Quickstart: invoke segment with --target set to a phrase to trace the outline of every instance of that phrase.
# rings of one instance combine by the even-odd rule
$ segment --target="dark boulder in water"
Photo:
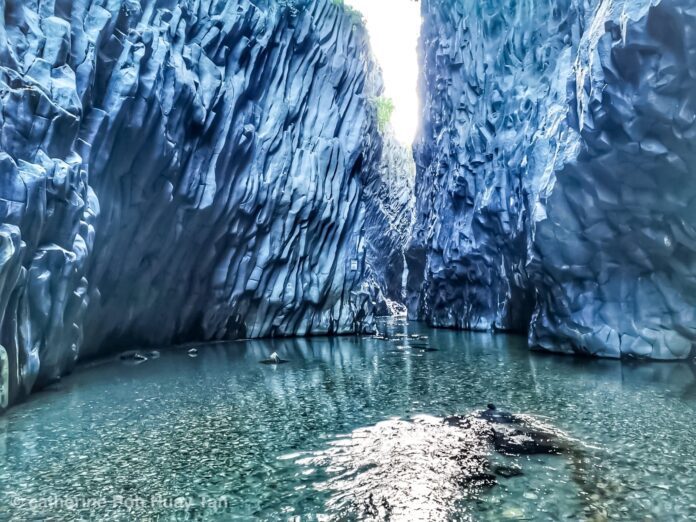
[[[507,455],[558,454],[563,452],[565,445],[554,432],[543,428],[531,422],[527,417],[498,410],[493,404],[489,404],[487,409],[472,416],[451,416],[444,419],[446,425],[469,429],[473,426],[472,419],[483,421],[483,426],[487,437],[497,452]]]
[[[130,350],[120,354],[118,358],[122,361],[134,364],[139,364],[146,361],[158,359],[160,356],[160,352],[156,350]]]
[[[532,425],[521,416],[517,416],[510,413],[498,410],[494,404],[488,404],[487,409],[476,416],[489,423],[492,430],[492,442],[495,450],[502,454],[515,455],[548,454],[557,454],[562,452],[562,446],[557,437],[553,433],[541,429]]]
[[[119,359],[122,361],[134,364],[139,364],[148,360],[148,357],[143,353],[139,351],[129,351],[123,353],[119,355]]]
[[[290,362],[291,361],[281,359],[276,361],[277,360],[273,360],[268,359],[260,361],[261,364],[268,365],[273,365],[286,364]]]
[[[479,413],[478,417],[489,422],[497,424],[509,424],[520,423],[519,419],[512,414],[507,412],[499,411],[494,404],[488,404],[487,409]]]
[[[549,434],[527,427],[496,425],[493,429],[493,436],[492,440],[495,450],[502,454],[511,455],[559,454],[563,451],[562,446]]]

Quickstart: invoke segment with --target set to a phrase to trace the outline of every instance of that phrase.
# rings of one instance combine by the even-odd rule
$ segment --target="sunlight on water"
[[[350,435],[331,442],[328,448],[298,460],[299,464],[328,471],[332,478],[315,486],[318,490],[331,492],[331,497],[327,505],[332,512],[356,516],[362,519],[368,517],[427,520],[447,520],[456,510],[456,502],[462,499],[468,490],[483,485],[485,470],[486,441],[473,430],[462,430],[452,426],[443,425],[442,419],[429,416],[418,416],[412,422],[396,419],[381,422],[374,426],[355,430]],[[461,456],[469,456],[464,462]]]
[[[116,360],[92,365],[0,418],[0,519],[128,519],[225,520],[258,517],[265,519],[385,518],[390,513],[392,519],[666,520],[696,516],[696,450],[693,444],[696,380],[692,366],[684,363],[625,364],[528,353],[522,337],[431,330],[418,325],[395,322],[383,325],[380,337],[235,342],[181,349],[146,358],[141,364]],[[561,442],[559,454],[513,454],[492,443],[493,437],[471,416],[491,403],[547,430]],[[274,352],[289,363],[277,365],[258,364]],[[463,423],[451,422],[452,415],[463,415]],[[513,436],[519,445],[526,440],[524,434]]]

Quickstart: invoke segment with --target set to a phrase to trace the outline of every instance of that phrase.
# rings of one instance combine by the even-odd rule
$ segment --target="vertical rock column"
[[[422,1],[425,22],[422,40],[424,123],[416,154],[418,169],[416,187],[418,201],[415,233],[408,255],[410,312],[434,325],[476,329],[528,329],[532,348],[611,357],[631,356],[664,359],[688,358],[696,340],[696,171],[696,116],[695,7],[688,0],[570,0],[458,2]]]
[[[407,269],[405,256],[412,234],[415,201],[414,194],[415,166],[410,148],[402,145],[396,140],[391,129],[387,129],[384,135],[379,171],[379,175],[367,189],[368,201],[365,226],[366,236],[366,261],[368,272],[374,291],[372,301],[377,307],[375,314],[384,315],[405,314],[404,303],[406,299],[404,284],[404,276]]]
[[[534,219],[529,270],[538,298],[530,333],[531,345],[550,350],[614,357],[629,356],[679,360],[691,355],[696,339],[696,7],[689,0],[664,0],[657,2],[604,2],[596,6],[579,42],[569,83],[566,131],[549,144],[554,170],[552,178],[539,178],[540,205]]]
[[[569,61],[566,50],[577,15],[571,0],[506,2],[469,0],[454,2],[423,0],[422,7],[424,22],[421,38],[423,124],[415,150],[417,169],[416,192],[417,204],[414,236],[409,252],[409,302],[411,316],[425,319],[433,325],[480,330],[526,330],[533,303],[525,267],[527,258],[529,160],[536,134],[564,88],[558,78],[559,61]]]
[[[78,358],[133,344],[165,344],[180,341],[358,331],[369,313],[365,276],[365,238],[366,190],[377,178],[381,142],[371,101],[381,86],[372,66],[366,32],[348,13],[328,0],[303,1],[135,0],[97,1],[0,0],[0,375],[9,375],[0,395],[1,408],[72,369]]]

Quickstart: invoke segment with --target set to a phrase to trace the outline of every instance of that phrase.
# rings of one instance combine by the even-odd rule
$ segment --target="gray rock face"
[[[398,142],[389,129],[383,137],[383,146],[380,156],[379,175],[366,190],[368,200],[365,226],[366,236],[366,263],[375,293],[371,300],[377,306],[375,313],[379,315],[391,315],[395,312],[406,313],[403,304],[406,298],[405,294],[404,275],[406,268],[405,252],[411,239],[413,225],[415,168],[412,151]]]
[[[78,359],[118,347],[193,340],[355,331],[369,314],[365,271],[367,189],[376,183],[381,142],[371,99],[378,94],[381,84],[371,60],[365,31],[343,9],[327,0],[308,2],[194,0],[185,2],[169,0],[0,0],[0,370],[0,409],[71,370]]]
[[[598,1],[554,0],[509,3],[496,0],[447,2],[423,0],[424,28],[422,39],[424,123],[417,149],[417,211],[414,238],[409,249],[409,302],[411,315],[425,318],[434,325],[478,329],[528,329],[532,347],[612,357],[635,356],[668,359],[689,357],[696,338],[696,6],[689,0],[608,0]]]

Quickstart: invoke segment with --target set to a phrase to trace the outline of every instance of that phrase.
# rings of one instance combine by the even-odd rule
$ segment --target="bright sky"
[[[395,107],[391,122],[398,140],[408,146],[414,141],[419,119],[419,104],[417,92],[418,70],[417,46],[421,23],[420,3],[413,0],[346,0],[346,3],[358,10],[364,15],[371,42],[373,52],[383,71],[385,90],[384,95],[392,99]]]

